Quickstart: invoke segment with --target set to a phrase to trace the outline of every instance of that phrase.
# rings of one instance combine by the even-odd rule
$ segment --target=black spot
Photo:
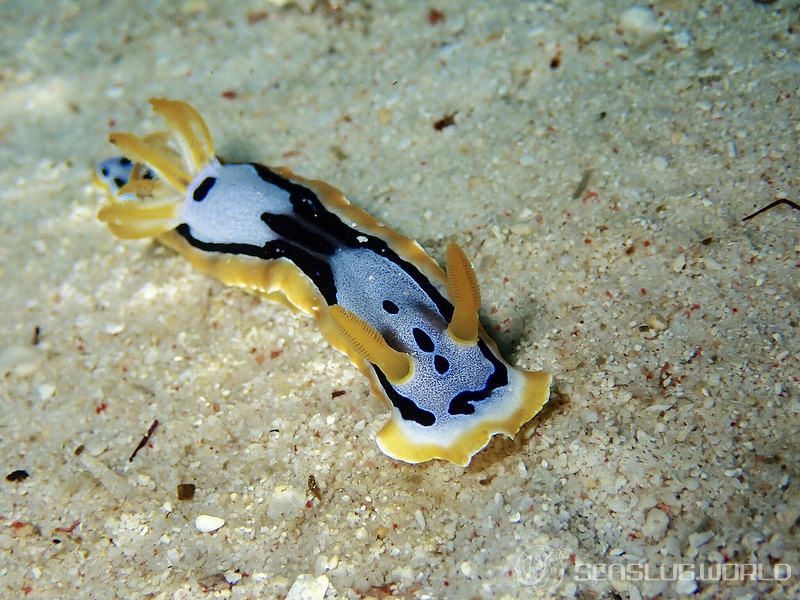
[[[384,310],[385,311],[390,314],[398,314],[399,310],[398,306],[390,300],[384,300],[382,305]]]
[[[205,199],[208,193],[214,185],[216,183],[217,179],[213,177],[207,177],[193,192],[192,196],[195,201],[199,202]]]
[[[119,177],[115,177],[113,180],[114,183],[117,188],[122,188],[127,182],[128,181],[123,178]]]
[[[101,170],[101,174],[105,177],[107,177],[109,173],[109,171],[107,167],[103,167]]]
[[[119,164],[124,167],[131,165],[131,160],[125,157],[121,157],[119,160]]]
[[[146,179],[151,180],[155,178],[155,176],[154,172],[149,169],[148,169],[142,174],[142,179]]]
[[[449,369],[449,361],[445,357],[440,355],[436,355],[434,359],[434,366],[436,370],[439,374],[445,374]]]
[[[433,342],[429,336],[425,332],[417,328],[413,328],[413,334],[414,338],[418,346],[422,351],[427,352],[432,352],[435,347]]]

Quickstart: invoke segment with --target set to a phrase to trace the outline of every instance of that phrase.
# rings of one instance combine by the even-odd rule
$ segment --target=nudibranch
[[[98,216],[116,236],[125,239],[152,237],[186,257],[195,267],[229,285],[240,286],[314,316],[326,340],[345,355],[369,379],[374,394],[388,401],[392,415],[376,436],[380,449],[389,456],[412,464],[438,458],[463,466],[498,433],[511,437],[543,407],[549,396],[551,377],[548,373],[520,370],[506,362],[479,321],[480,293],[474,270],[458,244],[446,248],[446,272],[418,244],[385,226],[363,210],[351,204],[339,190],[323,182],[299,177],[287,168],[271,168],[255,163],[225,163],[216,158],[210,131],[199,113],[186,102],[151,98],[152,108],[165,120],[168,130],[141,137],[128,133],[111,133],[110,140],[123,156],[100,162],[95,176],[107,189],[107,201]]]

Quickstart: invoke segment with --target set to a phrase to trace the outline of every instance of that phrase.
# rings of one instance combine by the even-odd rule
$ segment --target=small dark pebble
[[[335,145],[331,146],[330,150],[332,154],[338,161],[342,161],[346,160],[349,156],[341,147]]]
[[[428,13],[428,22],[432,25],[436,25],[440,23],[445,20],[445,14],[443,11],[431,8]]]
[[[21,469],[13,471],[6,476],[6,480],[12,482],[19,482],[23,481],[29,477],[29,473],[26,471]]]
[[[247,14],[247,20],[248,24],[252,25],[266,19],[269,15],[267,11],[255,11]]]
[[[447,114],[440,119],[434,122],[433,126],[435,130],[440,131],[455,124],[455,117],[458,112],[452,112],[454,113]]]
[[[195,492],[196,488],[194,484],[189,483],[177,484],[177,494],[178,500],[184,501],[193,499]]]
[[[313,474],[308,476],[308,488],[309,492],[316,497],[318,501],[322,500],[321,492],[317,482]]]
[[[775,0],[753,0],[758,4],[771,4],[777,1]]]
[[[713,237],[708,237],[704,239],[701,242],[702,245],[706,246],[710,245],[713,241]]]

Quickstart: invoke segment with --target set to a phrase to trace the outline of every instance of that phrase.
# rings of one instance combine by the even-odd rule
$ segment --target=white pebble
[[[41,400],[47,400],[53,397],[54,393],[55,395],[56,387],[51,384],[43,384],[38,387],[39,396]]]
[[[106,89],[106,97],[111,98],[117,98],[121,96],[124,92],[123,88],[117,85],[115,85]]]
[[[656,171],[662,172],[666,170],[668,166],[668,161],[666,157],[662,156],[658,156],[653,159],[652,163],[653,167]]]
[[[112,336],[117,335],[123,332],[125,328],[125,323],[107,323],[104,329],[105,333]]]
[[[286,600],[323,600],[329,585],[329,581],[327,576],[323,575],[316,577],[310,574],[300,574],[293,583],[286,597]]]
[[[233,570],[230,569],[224,572],[224,577],[227,583],[231,585],[235,585],[239,583],[242,578],[241,574]]]
[[[26,377],[34,373],[39,367],[43,361],[44,357],[41,353],[34,349],[26,346],[12,345],[5,348],[0,354],[0,375],[13,374],[19,377]]]
[[[652,329],[656,331],[662,331],[666,329],[667,325],[663,318],[657,314],[653,314],[648,317],[646,322],[648,326]]]
[[[268,506],[267,513],[270,518],[276,519],[280,517],[288,517],[292,518],[298,516],[302,511],[306,502],[306,497],[292,486],[279,484],[273,490]]]
[[[669,523],[669,518],[665,512],[657,508],[652,508],[647,514],[644,526],[642,530],[646,536],[655,540],[660,540],[664,535]]]
[[[224,519],[219,517],[208,515],[199,515],[195,520],[195,526],[200,532],[207,533],[215,531],[222,527],[225,523]]]
[[[674,272],[679,273],[685,268],[686,264],[686,259],[685,254],[681,253],[672,261],[671,267]]]
[[[460,564],[459,568],[463,575],[468,578],[472,577],[473,573],[473,569],[469,562],[464,561]]]
[[[653,11],[646,7],[640,6],[634,6],[623,12],[620,18],[620,25],[626,37],[631,38],[632,41],[643,43],[651,41],[662,32],[662,27],[658,22]]]
[[[692,42],[692,38],[690,32],[686,30],[681,31],[676,33],[673,37],[673,41],[676,48],[681,50],[689,47]]]
[[[424,516],[421,510],[416,510],[414,514],[418,525],[420,529],[424,530],[426,528],[426,524]]]
[[[150,301],[156,298],[158,294],[158,290],[154,284],[148,282],[139,290],[138,294],[142,296],[145,301]]]

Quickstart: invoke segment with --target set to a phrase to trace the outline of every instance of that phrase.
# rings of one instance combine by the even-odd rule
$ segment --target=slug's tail
[[[207,126],[197,111],[185,102],[153,98],[149,100],[154,110],[165,119],[168,130],[141,137],[130,133],[111,133],[110,142],[119,148],[124,157],[109,159],[98,164],[95,179],[106,189],[108,202],[99,212],[98,218],[107,223],[112,233],[121,238],[133,238],[154,237],[173,229],[181,223],[180,210],[188,186],[199,171],[215,159],[213,143]]]
[[[508,367],[511,388],[503,401],[479,418],[455,429],[454,433],[442,432],[436,435],[429,434],[422,428],[402,418],[398,410],[394,410],[391,418],[378,433],[376,441],[383,452],[396,459],[411,463],[418,463],[438,458],[462,466],[467,466],[474,455],[486,446],[494,434],[502,434],[511,438],[542,409],[549,399],[552,377],[549,373],[528,371]]]

